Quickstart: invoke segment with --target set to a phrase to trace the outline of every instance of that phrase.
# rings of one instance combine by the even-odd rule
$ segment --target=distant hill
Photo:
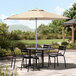
[[[10,32],[14,30],[20,30],[24,32],[29,31],[35,32],[34,31],[36,30],[29,28],[29,27],[22,24],[16,24],[12,25],[7,25],[10,27],[8,28],[9,32]]]

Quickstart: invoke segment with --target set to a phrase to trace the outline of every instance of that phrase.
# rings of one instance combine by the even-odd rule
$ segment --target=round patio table
[[[28,50],[29,52],[29,56],[31,56],[31,51],[33,50],[42,51],[41,60],[42,58],[42,67],[44,67],[44,51],[47,50],[52,50],[52,48],[23,48],[23,50]],[[29,60],[29,67],[31,64],[31,57]]]

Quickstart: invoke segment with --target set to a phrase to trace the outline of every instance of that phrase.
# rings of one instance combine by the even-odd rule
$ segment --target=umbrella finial
[[[36,8],[31,11],[43,11],[45,10],[41,10],[37,8]]]

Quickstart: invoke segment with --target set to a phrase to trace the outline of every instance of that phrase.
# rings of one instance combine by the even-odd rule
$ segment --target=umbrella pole
[[[36,19],[36,49],[37,47],[37,17]]]

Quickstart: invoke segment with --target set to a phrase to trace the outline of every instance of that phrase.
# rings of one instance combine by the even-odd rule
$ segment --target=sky
[[[26,21],[18,20],[19,21],[15,20],[17,21],[13,20],[14,21],[10,20],[3,20],[6,18],[10,16],[15,14],[19,14],[25,12],[27,12],[29,10],[36,9],[34,8],[42,9],[49,12],[57,14],[62,15],[65,10],[71,8],[74,3],[76,3],[76,0],[0,0],[0,18],[3,22],[9,24],[7,25],[18,24],[23,24],[27,26],[29,26],[29,27],[34,29],[35,27],[35,21],[28,21],[24,20]],[[41,24],[45,24],[46,25],[51,22],[50,20],[46,21],[45,21],[41,20],[43,21],[38,21],[38,26]]]

